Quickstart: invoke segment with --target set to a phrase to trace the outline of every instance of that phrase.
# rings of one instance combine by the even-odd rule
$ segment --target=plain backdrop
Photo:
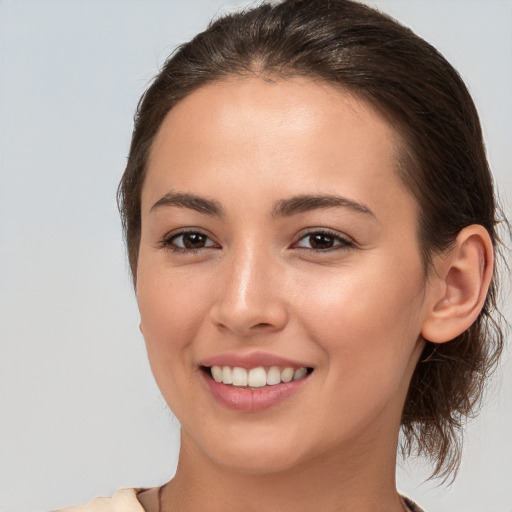
[[[125,164],[136,101],[173,47],[203,29],[211,17],[248,2],[225,0],[0,0],[0,508],[2,512],[46,511],[60,506],[83,503],[98,495],[111,495],[118,487],[158,485],[172,477],[177,458],[179,427],[154,385],[138,326],[138,315],[125,258],[115,200],[116,187]],[[440,49],[466,79],[481,114],[490,160],[502,199],[510,218],[512,201],[512,2],[508,0],[377,0],[372,3],[408,25]],[[430,474],[424,461],[406,465],[398,472],[398,488],[418,501],[428,512],[512,512],[512,362],[508,351],[479,418],[468,425],[461,474],[451,487],[421,482]],[[512,318],[509,298],[505,313]]]

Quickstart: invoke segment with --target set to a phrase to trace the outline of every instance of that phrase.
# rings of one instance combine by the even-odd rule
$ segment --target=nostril
[[[262,334],[282,330],[286,325],[288,321],[288,312],[283,301],[262,297],[257,301],[253,296],[251,301],[245,300],[234,301],[229,295],[225,295],[213,305],[210,311],[210,318],[213,324],[222,330],[226,329],[241,336],[247,336],[260,333]]]

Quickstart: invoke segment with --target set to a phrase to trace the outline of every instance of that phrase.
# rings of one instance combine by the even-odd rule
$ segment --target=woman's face
[[[255,77],[218,82],[199,89],[174,107],[163,123],[153,146],[142,196],[142,230],[137,275],[137,296],[151,368],[165,399],[181,423],[183,443],[198,456],[241,471],[258,472],[285,470],[329,453],[375,453],[376,449],[393,451],[408,384],[422,348],[420,336],[428,291],[417,241],[417,204],[398,178],[396,159],[398,138],[386,120],[367,103],[329,85],[304,79],[265,81]]]

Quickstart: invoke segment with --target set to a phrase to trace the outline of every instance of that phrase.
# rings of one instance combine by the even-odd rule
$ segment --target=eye
[[[327,231],[315,231],[307,234],[301,238],[299,240],[295,245],[296,247],[319,251],[325,251],[334,250],[352,247],[355,246],[353,242],[337,234]]]
[[[161,245],[174,251],[183,252],[193,252],[200,249],[219,247],[213,240],[203,233],[195,231],[188,231],[175,234],[173,234],[166,236]]]

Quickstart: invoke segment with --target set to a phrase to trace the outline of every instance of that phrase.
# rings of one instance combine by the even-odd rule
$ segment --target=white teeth
[[[269,370],[266,376],[266,381],[267,385],[275,385],[280,383],[281,381],[281,373],[279,368],[275,366],[272,366]]]
[[[217,366],[213,366],[212,368],[211,366],[211,372],[212,376],[216,382],[223,382],[223,371],[221,367]]]
[[[239,387],[261,388],[267,385],[271,386],[283,383],[287,383],[304,378],[308,372],[306,367],[303,367],[295,369],[290,367],[282,368],[276,366],[272,366],[267,370],[263,367],[259,367],[248,369],[239,367],[221,366],[212,366],[210,369],[212,377],[216,382]]]
[[[238,367],[234,367],[232,371],[232,382],[234,386],[247,386],[247,370],[243,368]]]
[[[254,368],[249,371],[248,376],[248,385],[251,387],[262,387],[266,385],[266,378],[267,376],[264,367],[257,367],[259,368]]]
[[[306,376],[307,372],[307,369],[303,367],[296,370],[295,371],[293,376],[293,380],[297,380],[302,378]]]
[[[222,369],[222,382],[225,384],[231,384],[233,383],[232,374],[232,369],[228,366],[224,366]]]
[[[284,368],[281,373],[281,381],[286,383],[290,382],[293,378],[294,374],[294,369],[292,368]]]

